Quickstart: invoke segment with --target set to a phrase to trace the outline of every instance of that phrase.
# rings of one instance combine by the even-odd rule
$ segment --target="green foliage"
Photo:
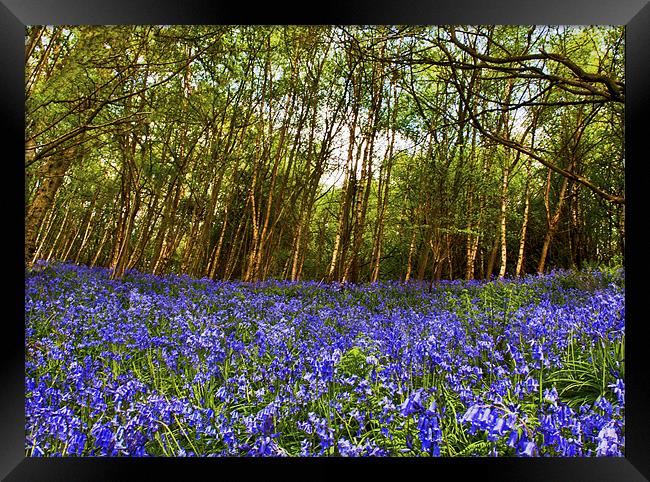
[[[26,31],[26,148],[35,144],[34,158],[26,167],[26,209],[40,196],[52,159],[73,154],[75,158],[46,210],[48,215],[29,230],[39,239],[41,257],[112,266],[119,260],[130,267],[205,276],[259,279],[272,278],[339,279],[347,262],[354,264],[354,281],[365,282],[373,277],[375,256],[380,256],[379,279],[434,278],[463,279],[472,245],[476,242],[475,277],[483,277],[495,246],[500,247],[501,196],[506,196],[506,273],[514,273],[524,224],[523,199],[530,197],[523,272],[534,273],[553,213],[560,213],[546,262],[547,269],[622,264],[625,219],[622,205],[605,202],[591,190],[549,170],[534,159],[521,155],[484,132],[519,141],[534,153],[612,193],[624,194],[624,102],[610,97],[603,85],[617,86],[624,82],[624,28],[612,26],[347,26],[124,26],[29,26]],[[503,76],[507,61],[468,70],[473,48],[490,57],[525,56],[547,51],[554,56],[520,64],[534,74]],[[256,274],[249,267],[256,257],[261,258]],[[212,258],[224,230],[218,260]],[[472,111],[483,130],[467,119]],[[589,75],[580,79],[574,64]],[[603,76],[603,81],[589,82],[589,76]]]
[[[342,355],[341,359],[337,365],[336,364],[338,370],[347,375],[355,375],[364,378],[373,367],[366,362],[366,355],[360,347],[354,346]]]

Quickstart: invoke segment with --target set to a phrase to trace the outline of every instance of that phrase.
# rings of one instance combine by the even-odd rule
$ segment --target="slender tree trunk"
[[[544,273],[546,260],[551,243],[555,235],[557,230],[565,199],[568,181],[568,178],[563,178],[558,201],[553,215],[548,220],[548,226],[541,252],[537,270],[540,274]]]
[[[345,179],[343,187],[341,191],[341,200],[338,218],[337,229],[327,278],[331,281],[339,277],[338,268],[340,266],[343,238],[345,234],[348,214],[355,182],[355,177],[354,168],[352,168],[352,160],[354,149],[354,143],[356,127],[356,115],[354,115],[350,133],[348,153],[345,170]]]
[[[89,214],[88,218],[82,239],[79,247],[74,258],[74,263],[77,264],[82,255],[87,242],[93,229],[93,220],[96,213],[94,208],[99,194],[99,189],[96,189],[94,196],[89,209]]]
[[[211,261],[210,256],[211,234],[213,227],[213,222],[216,211],[218,199],[218,195],[221,189],[221,184],[226,170],[224,166],[220,171],[217,180],[211,183],[210,190],[210,201],[206,212],[206,216],[199,235],[198,252],[192,264],[192,272],[196,274],[202,273],[207,276],[209,272],[209,266]]]
[[[521,276],[522,272],[524,259],[526,238],[530,204],[530,161],[527,165],[527,174],[524,197],[525,197],[524,204],[524,208],[518,255],[515,273],[516,278],[517,277]]]
[[[351,83],[351,107],[352,119],[349,128],[348,149],[345,170],[345,179],[341,194],[341,202],[339,212],[337,229],[328,274],[328,280],[338,279],[341,275],[340,268],[344,260],[343,249],[349,235],[348,223],[350,206],[356,194],[357,188],[356,173],[358,156],[354,157],[355,146],[361,147],[361,142],[357,143],[357,127],[360,123],[358,118],[359,114],[361,91],[357,62],[350,51],[347,51],[347,58],[349,69],[349,79]]]
[[[541,274],[544,273],[546,260],[551,241],[554,233],[550,226],[545,235],[541,253],[537,269],[537,272]]]
[[[485,275],[485,278],[488,279],[492,276],[496,260],[497,253],[499,245],[500,237],[495,235],[495,240],[489,256],[488,263]]]
[[[56,209],[52,208],[48,215],[48,220],[43,234],[39,237],[38,242],[38,248],[35,253],[31,261],[32,264],[39,260],[42,252],[46,244],[53,226],[56,215]]]
[[[210,263],[208,267],[208,275],[211,279],[215,279],[217,270],[219,266],[219,261],[222,249],[223,243],[224,238],[228,224],[229,205],[226,205],[224,209],[224,214],[223,221],[218,241],[212,254]]]
[[[433,242],[432,243],[433,235],[431,227],[427,228],[427,229],[425,238],[418,263],[418,270],[417,277],[418,281],[424,280],[425,275],[427,266],[429,261],[430,251],[432,250]]]
[[[373,159],[379,120],[379,112],[383,99],[383,93],[384,73],[383,64],[374,62],[372,66],[372,70],[370,82],[371,88],[371,104],[368,121],[366,140],[366,148],[363,155],[362,172],[358,191],[360,195],[357,199],[355,214],[354,234],[351,254],[345,266],[343,277],[343,281],[357,281],[359,274],[359,256],[363,241],[363,236],[366,224],[367,208],[372,185]],[[384,51],[385,43],[382,43],[381,56]]]
[[[243,243],[246,231],[247,231],[250,219],[242,219],[239,224],[232,243],[225,266],[224,273],[224,279],[229,280],[235,269]]]
[[[454,276],[454,272],[453,265],[454,267],[453,258],[453,253],[452,249],[454,243],[452,241],[452,236],[448,233],[446,237],[446,256],[448,272],[448,279],[451,280],[455,279]]]
[[[199,207],[195,205],[190,220],[190,228],[189,233],[186,238],[185,246],[181,260],[180,267],[180,272],[186,273],[189,271],[195,244],[201,227],[201,223],[199,211]],[[179,245],[182,238],[182,234],[179,240]]]
[[[469,248],[470,250],[468,257],[468,263],[466,277],[468,279],[474,279],[475,273],[475,265],[478,252],[479,243],[480,239],[480,235],[477,234],[472,237],[471,244]]]
[[[127,177],[123,182],[122,203],[122,219],[118,226],[118,231],[115,246],[113,259],[111,263],[112,270],[111,279],[116,279],[121,278],[127,268],[127,264],[131,254],[130,250],[131,238],[134,226],[135,219],[140,207],[139,185],[137,174],[135,171],[136,167],[134,163],[129,163]],[[135,199],[130,199],[133,191]]]
[[[165,206],[159,236],[152,260],[152,270],[154,274],[158,275],[164,272],[171,250],[170,246],[172,242],[174,228],[173,223],[175,217],[174,213],[176,212],[182,195],[183,189],[180,182],[176,181],[172,183],[173,195],[167,197]]]
[[[58,233],[53,242],[50,250],[45,261],[49,261],[51,259],[57,248],[58,242],[66,226],[66,222],[70,211],[70,207],[68,204],[62,221]]]
[[[94,256],[90,264],[90,267],[94,267],[97,263],[102,252],[111,230],[109,228],[105,228],[104,230],[104,234],[101,240]]]
[[[471,187],[468,202],[468,215],[470,218],[468,225],[468,229],[470,232],[467,237],[466,250],[466,261],[467,259],[465,278],[468,280],[474,279],[475,275],[475,266],[478,253],[479,243],[481,237],[480,233],[483,218],[484,194],[479,194],[478,199],[479,206],[478,209],[478,218],[474,223],[471,219],[473,215],[473,201],[474,193]]]
[[[161,215],[161,210],[157,208],[160,196],[159,191],[155,191],[148,205],[142,224],[142,228],[139,238],[127,265],[128,269],[136,267],[140,262],[144,254],[145,250],[151,239],[155,230],[156,224]]]
[[[65,247],[62,252],[63,253],[60,258],[64,261],[69,261],[69,256],[72,249],[80,231],[78,227],[74,231],[74,233],[69,235],[67,245],[65,242],[64,245]]]
[[[558,200],[553,214],[551,214],[550,203],[551,171],[549,168],[547,179],[547,184],[544,197],[547,221],[547,229],[537,269],[538,274],[544,273],[546,265],[546,261],[551,243],[557,231],[562,212],[567,195],[567,189],[571,190],[573,187],[573,180],[569,186],[569,178],[563,177],[562,182],[558,196]],[[577,149],[586,125],[583,121],[584,120],[582,107],[577,114],[577,126],[568,142],[564,145],[563,150],[569,161],[567,170],[572,173],[576,166],[578,159],[578,153]],[[587,119],[594,115],[597,110],[593,110],[588,116]]]
[[[364,154],[362,165],[362,174],[358,186],[358,194],[356,199],[356,203],[354,217],[354,225],[351,252],[344,266],[344,270],[342,278],[344,282],[357,281],[358,273],[359,254],[363,241],[363,237],[367,207],[371,185],[371,178],[372,150],[374,139],[371,139]]]
[[[392,128],[390,128],[390,137],[388,141],[387,151],[384,157],[385,163],[385,176],[383,194],[381,187],[381,171],[380,174],[380,185],[378,191],[378,204],[377,225],[374,238],[373,259],[373,263],[371,281],[376,282],[379,277],[379,267],[382,254],[382,243],[384,228],[384,220],[388,205],[388,201],[392,166],[396,124],[396,116],[398,108],[398,94],[396,82],[393,82],[393,105],[391,115]]]
[[[506,274],[507,262],[507,192],[509,173],[508,167],[506,167],[503,173],[503,177],[501,197],[500,216],[500,226],[501,248],[501,262],[499,274],[499,278],[503,278]]]
[[[412,229],[412,232],[409,247],[407,263],[407,268],[405,276],[405,282],[410,280],[413,264],[412,263],[413,257],[415,250],[416,245],[415,240],[416,242],[416,229]]]

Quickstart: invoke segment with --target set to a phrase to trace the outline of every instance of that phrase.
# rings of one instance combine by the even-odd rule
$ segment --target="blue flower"
[[[423,407],[421,403],[421,399],[422,389],[418,389],[418,390],[410,394],[402,404],[400,410],[402,415],[407,416],[422,411]]]

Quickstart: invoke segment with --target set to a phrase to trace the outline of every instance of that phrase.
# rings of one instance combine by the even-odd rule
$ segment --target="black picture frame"
[[[646,481],[650,479],[650,391],[648,358],[645,351],[643,304],[644,274],[649,273],[643,233],[645,207],[643,167],[646,163],[643,120],[650,108],[650,5],[647,0],[501,0],[486,2],[479,0],[424,0],[380,1],[360,0],[309,5],[305,3],[293,6],[275,1],[258,6],[242,2],[187,0],[178,3],[172,0],[0,0],[0,93],[5,139],[1,152],[5,171],[4,213],[7,224],[1,236],[8,243],[3,256],[4,294],[0,358],[0,477],[7,481],[140,480],[192,480],[196,470],[203,470],[210,478],[244,480],[262,477],[266,479],[329,480],[340,478],[389,479],[408,477],[445,480],[552,481]],[[626,231],[625,264],[626,290],[626,456],[617,458],[536,458],[338,459],[288,459],[212,458],[192,459],[139,458],[24,458],[24,309],[20,273],[24,273],[24,213],[18,206],[23,205],[24,170],[22,166],[24,125],[24,26],[36,24],[452,24],[613,24],[626,26]]]

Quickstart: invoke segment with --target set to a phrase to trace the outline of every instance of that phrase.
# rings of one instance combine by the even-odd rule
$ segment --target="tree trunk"
[[[48,215],[48,220],[43,234],[39,236],[38,241],[38,248],[35,253],[31,261],[32,264],[36,262],[40,257],[43,250],[46,245],[48,239],[53,226],[56,215],[56,209],[52,208]]]
[[[485,275],[485,279],[489,279],[492,275],[494,268],[496,260],[497,253],[499,245],[500,237],[495,235],[495,240],[489,256],[488,263]]]
[[[373,259],[373,263],[371,281],[376,282],[379,277],[379,267],[382,254],[382,241],[384,229],[384,220],[388,205],[388,201],[392,166],[396,124],[396,117],[398,106],[398,94],[396,82],[393,82],[393,98],[394,100],[392,108],[391,117],[392,128],[390,129],[390,135],[386,152],[384,156],[385,168],[385,179],[383,183],[384,187],[382,194],[381,174],[380,170],[380,183],[378,191],[378,204],[377,225],[374,238]],[[386,107],[390,110],[390,104]]]
[[[147,207],[146,213],[142,222],[142,227],[139,238],[129,260],[127,265],[128,269],[134,268],[139,265],[146,248],[152,238],[157,222],[161,215],[161,210],[157,208],[158,201],[159,203],[160,192],[156,190]]]
[[[519,246],[518,256],[516,265],[515,276],[518,277],[522,274],[525,250],[525,246],[528,222],[530,202],[530,161],[527,166],[527,175],[525,187],[525,193],[524,208]]]
[[[104,234],[101,240],[94,256],[90,264],[90,267],[94,267],[97,263],[107,240],[111,230],[109,228],[105,228],[104,230]]]
[[[46,262],[50,260],[56,251],[59,240],[66,226],[66,222],[70,211],[70,206],[68,205],[65,212],[63,219],[61,223],[60,228],[53,242],[47,257]]]
[[[563,180],[559,195],[559,199],[553,215],[548,217],[548,228],[545,237],[537,269],[538,274],[544,273],[545,269],[546,260],[551,243],[555,235],[557,230],[565,199],[568,182],[568,178],[564,177]],[[547,187],[547,198],[549,190]],[[550,178],[550,169],[549,171],[549,180]],[[547,210],[548,208],[548,200],[547,202]]]
[[[415,245],[416,235],[416,230],[417,229],[413,228],[410,242],[407,263],[407,268],[405,276],[405,281],[409,281],[411,276],[413,255],[415,251],[416,243]]]
[[[210,279],[215,279],[217,270],[219,266],[219,261],[222,249],[225,234],[228,223],[228,215],[229,207],[230,206],[226,205],[224,210],[223,221],[218,241],[212,254],[211,257],[210,263],[208,267],[208,275]]]
[[[75,157],[80,156],[81,151],[68,148],[61,153],[51,157],[45,164],[43,180],[36,193],[34,199],[26,210],[25,231],[25,262],[30,266],[36,251],[36,238],[41,224],[52,207],[55,196],[63,181],[65,175]]]
[[[346,228],[350,205],[352,200],[355,182],[355,174],[352,166],[352,162],[356,125],[356,116],[354,116],[352,126],[350,129],[350,135],[348,152],[348,156],[345,169],[345,180],[341,192],[341,199],[336,232],[328,274],[328,279],[331,281],[339,278],[339,268],[341,260],[342,245],[346,236],[347,229]]]
[[[501,248],[501,256],[500,261],[501,263],[498,278],[504,278],[507,266],[507,192],[509,172],[508,166],[503,171],[503,177],[501,197],[500,216],[500,226]]]

